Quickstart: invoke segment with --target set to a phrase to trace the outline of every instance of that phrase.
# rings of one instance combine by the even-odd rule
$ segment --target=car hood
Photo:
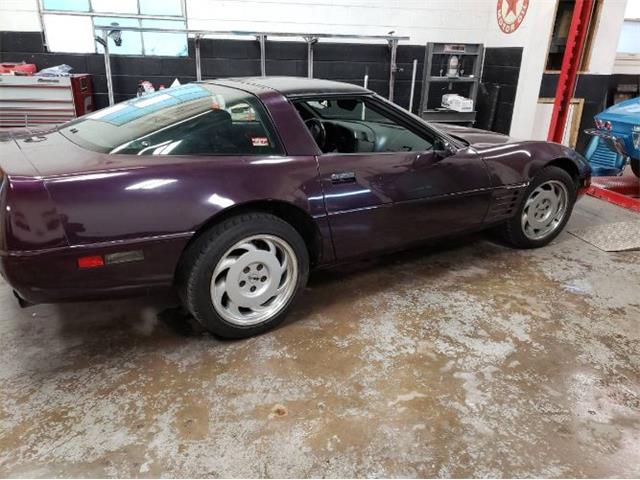
[[[509,136],[498,133],[480,129],[455,125],[453,124],[435,123],[431,123],[435,128],[442,131],[452,137],[461,139],[465,142],[475,147],[492,146],[492,145],[509,143],[511,140]]]
[[[595,118],[612,122],[615,130],[615,123],[620,123],[634,125],[640,125],[640,96],[632,99],[621,102],[605,110],[596,116]]]

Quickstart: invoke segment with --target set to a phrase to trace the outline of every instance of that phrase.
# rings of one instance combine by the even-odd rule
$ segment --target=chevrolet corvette
[[[237,338],[257,334],[279,324],[304,288],[311,269],[392,251],[435,239],[486,229],[496,229],[510,245],[521,248],[542,247],[555,238],[569,219],[576,199],[590,184],[590,167],[583,157],[568,147],[543,141],[516,140],[501,134],[458,126],[429,123],[362,87],[324,80],[282,77],[220,79],[188,84],[110,106],[49,130],[3,133],[0,144],[0,270],[21,304],[115,298],[166,289],[175,289],[187,310],[212,333],[224,337]]]

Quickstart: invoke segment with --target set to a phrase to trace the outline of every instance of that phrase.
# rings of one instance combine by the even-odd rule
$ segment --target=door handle
[[[330,178],[332,183],[336,184],[345,183],[351,183],[356,181],[356,176],[355,172],[339,172],[331,174]]]

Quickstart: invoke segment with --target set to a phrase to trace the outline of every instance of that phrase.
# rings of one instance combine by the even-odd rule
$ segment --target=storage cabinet
[[[91,78],[89,74],[76,74],[65,77],[45,77],[0,75],[0,127],[20,127],[38,125],[49,125],[62,123],[94,110],[94,105]]]

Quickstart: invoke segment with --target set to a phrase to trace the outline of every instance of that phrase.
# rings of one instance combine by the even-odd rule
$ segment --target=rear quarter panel
[[[255,157],[251,156],[219,157],[166,156],[164,164],[155,158],[149,166],[140,165],[134,168],[56,177],[45,179],[45,185],[56,205],[71,245],[118,241],[146,237],[180,234],[188,235],[197,230],[217,213],[233,206],[257,200],[278,200],[290,203],[320,219],[324,213],[321,194],[317,180],[317,168],[314,156]]]
[[[158,164],[157,159],[150,159],[150,165],[120,170],[89,172],[78,175],[44,178],[44,184],[55,205],[69,244],[11,253],[1,259],[6,277],[21,297],[33,303],[83,300],[142,294],[172,285],[176,266],[184,249],[195,233],[217,214],[229,208],[258,200],[278,200],[295,206],[314,217],[323,242],[322,247],[331,260],[333,252],[317,177],[315,157],[163,157],[167,164]],[[76,265],[77,257],[100,254],[139,250],[144,253],[144,261],[110,265],[104,268],[79,270]]]

